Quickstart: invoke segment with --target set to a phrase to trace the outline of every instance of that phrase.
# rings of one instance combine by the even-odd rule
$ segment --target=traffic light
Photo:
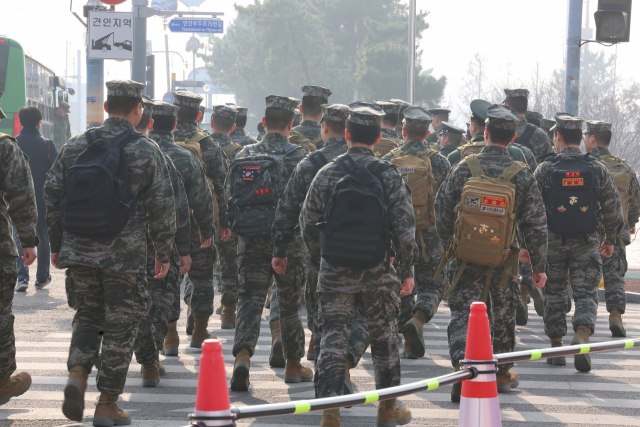
[[[155,82],[154,73],[155,59],[155,55],[148,55],[146,58],[146,87],[144,92],[148,96],[153,99],[154,97],[154,80]]]
[[[630,24],[632,0],[598,0],[598,9],[595,13],[596,31],[596,41],[611,43],[629,42],[630,38]]]

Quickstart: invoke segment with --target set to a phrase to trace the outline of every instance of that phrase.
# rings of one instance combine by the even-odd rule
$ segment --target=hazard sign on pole
[[[134,13],[125,12],[94,11],[89,11],[89,50],[89,58],[97,59],[133,60]]]

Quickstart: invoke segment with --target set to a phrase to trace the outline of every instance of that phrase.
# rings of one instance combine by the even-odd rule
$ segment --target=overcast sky
[[[424,32],[421,47],[424,52],[422,60],[424,68],[433,68],[434,76],[446,75],[449,80],[445,103],[453,103],[458,90],[457,83],[463,79],[469,62],[476,53],[480,53],[487,59],[488,75],[503,78],[508,74],[516,81],[520,75],[525,81],[539,63],[542,74],[550,74],[553,69],[563,69],[566,37],[567,0],[536,0],[532,1],[514,0],[451,0],[445,1],[417,0],[417,9],[431,12],[427,18],[430,28]],[[3,20],[0,34],[13,38],[20,42],[27,53],[54,70],[57,74],[64,75],[67,45],[69,75],[75,75],[77,50],[84,51],[85,27],[70,13],[68,0],[30,0],[26,1],[5,1],[2,7]],[[632,19],[631,42],[618,45],[618,73],[632,80],[640,62],[640,18]],[[185,46],[191,35],[169,33],[169,50],[179,51],[189,64],[186,70],[181,59],[176,55],[171,55],[171,71],[176,73],[179,80],[192,69],[192,56],[185,51]],[[234,2],[242,5],[251,4],[254,0],[207,0],[196,10],[224,12],[225,28],[235,19]],[[164,50],[164,33],[162,19],[156,17],[148,20],[148,39],[152,41],[154,51]],[[105,80],[130,77],[130,66],[128,62],[105,61]],[[165,55],[156,54],[156,98],[161,97],[166,90]],[[588,17],[591,27],[595,28],[593,13],[597,6],[597,0],[585,0],[584,11],[588,2],[591,9]],[[131,11],[131,0],[117,6],[117,11]],[[591,43],[590,48],[594,50],[606,49],[607,53],[614,53],[616,47],[606,48]],[[73,9],[81,15],[83,1],[73,0]],[[397,98],[406,98],[406,94],[398,94]],[[198,60],[196,66],[204,65]],[[182,3],[180,9],[187,9]],[[84,52],[81,61],[84,66]]]

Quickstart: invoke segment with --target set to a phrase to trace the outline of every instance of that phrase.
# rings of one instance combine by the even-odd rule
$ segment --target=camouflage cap
[[[225,105],[230,106],[235,109],[237,113],[237,117],[247,117],[248,113],[248,108],[246,107],[242,107],[232,103],[228,103]]]
[[[332,93],[329,89],[319,86],[310,85],[306,85],[301,88],[304,97],[305,96],[318,97],[327,100]]]
[[[540,127],[545,130],[550,130],[555,124],[555,120],[552,120],[543,118],[541,119],[540,120]]]
[[[532,111],[527,111],[525,114],[525,119],[528,121],[540,121],[542,118],[543,120],[543,115],[540,113]]]
[[[155,103],[152,99],[145,95],[142,95],[142,99],[143,113],[144,114],[152,115],[154,113],[154,109]]]
[[[6,116],[0,107],[0,119],[6,118]],[[4,92],[0,92],[0,98],[2,97],[3,93]]]
[[[184,107],[199,108],[200,105],[203,99],[203,97],[191,91],[185,90],[177,90],[172,93],[173,104],[179,107]]]
[[[373,103],[385,112],[385,114],[399,114],[400,110],[400,105],[396,103],[388,101],[377,100]]]
[[[142,91],[146,85],[141,83],[130,80],[114,80],[106,82],[107,92],[107,96],[111,96],[128,97],[142,99]]]
[[[612,124],[606,122],[594,120],[587,120],[586,123],[587,127],[583,134],[586,134],[596,132],[611,132],[612,128]]]
[[[266,108],[277,108],[287,110],[294,113],[300,103],[300,100],[290,97],[275,95],[270,95],[265,98],[266,102]]]
[[[322,107],[323,114],[321,122],[332,121],[330,122],[342,123],[344,124],[349,116],[350,111],[349,106],[342,104],[324,104],[320,107]]]
[[[427,110],[432,116],[439,115],[447,115],[451,113],[451,110],[444,108],[440,107],[436,107],[436,108],[429,109]]]
[[[520,116],[512,109],[503,105],[494,104],[487,108],[487,118],[485,122],[486,124],[499,129],[511,130],[515,131],[517,125],[521,120]]]
[[[522,88],[518,88],[520,89],[504,89],[505,96],[508,98],[523,97],[528,98],[529,94],[529,90]]]
[[[222,104],[218,104],[213,106],[212,117],[217,117],[229,119],[235,121],[237,114],[237,109],[232,106]]]
[[[404,110],[407,108],[412,106],[411,104],[406,101],[399,99],[390,99],[389,102],[392,102],[400,106],[399,110],[399,114],[403,114]]]
[[[180,107],[172,104],[167,103],[163,101],[158,100],[154,102],[153,115],[158,115],[177,116]]]
[[[353,123],[368,126],[380,126],[382,119],[385,115],[384,111],[380,108],[373,104],[364,102],[354,102],[349,105],[350,114],[348,120]]]
[[[437,132],[440,136],[441,135],[445,133],[464,134],[466,131],[448,122],[442,122],[438,127]]]
[[[434,118],[424,108],[420,107],[408,107],[404,112],[404,120],[405,126],[421,129],[428,129],[430,125]]]
[[[474,99],[470,104],[470,108],[474,117],[480,120],[484,123],[487,118],[487,110],[492,104],[486,100],[478,99]]]
[[[575,130],[582,130],[582,125],[583,119],[579,117],[564,113],[556,114],[556,124],[550,130],[560,129]]]

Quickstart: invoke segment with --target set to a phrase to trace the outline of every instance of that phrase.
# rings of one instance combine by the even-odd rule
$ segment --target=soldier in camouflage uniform
[[[233,375],[231,381],[231,389],[237,391],[248,391],[250,359],[253,356],[259,335],[261,317],[268,289],[273,276],[278,290],[278,301],[280,309],[280,324],[270,324],[272,331],[272,353],[270,357],[270,365],[281,365],[282,354],[275,351],[274,345],[277,338],[281,342],[282,350],[286,359],[285,382],[305,382],[313,380],[313,371],[301,365],[300,361],[304,354],[304,331],[299,312],[303,283],[302,254],[290,254],[288,261],[278,265],[273,265],[270,256],[273,244],[270,234],[240,235],[238,239],[238,310],[233,351],[235,358]],[[284,166],[282,179],[286,182],[298,163],[309,152],[301,147],[296,147],[289,143],[287,138],[291,131],[293,119],[293,112],[300,102],[296,99],[282,96],[271,95],[266,98],[266,108],[263,122],[267,132],[263,140],[257,144],[246,147],[236,156],[235,161],[259,153],[264,153],[283,158]],[[233,182],[227,178],[227,190],[231,199]],[[291,147],[295,148],[284,155]]]
[[[439,107],[427,110],[433,117],[432,126],[435,132],[431,133],[427,138],[427,144],[430,146],[439,142],[438,134],[438,129],[441,124],[449,121],[449,116],[451,112],[449,109]]]
[[[47,226],[52,248],[52,264],[58,268],[66,268],[66,287],[69,306],[76,311],[67,365],[71,373],[65,389],[63,412],[70,420],[81,421],[88,375],[98,359],[100,349],[103,358],[97,376],[97,387],[101,394],[94,415],[94,425],[110,426],[115,421],[125,424],[130,422],[130,415],[120,410],[115,403],[124,388],[139,322],[149,308],[149,297],[146,287],[146,232],[150,236],[156,251],[156,280],[167,275],[173,238],[176,232],[176,220],[174,196],[166,163],[157,145],[141,136],[124,146],[123,151],[127,159],[131,180],[131,193],[137,195],[136,207],[122,232],[115,237],[96,238],[76,235],[62,230],[63,209],[61,204],[65,183],[65,174],[88,145],[85,133],[70,139],[61,150],[47,177],[44,194],[47,211]],[[108,91],[106,105],[109,117],[101,127],[101,138],[108,142],[123,132],[134,129],[141,119],[141,92],[145,85],[127,80],[118,80],[105,83]]]
[[[381,134],[383,138],[386,137],[395,140],[401,145],[403,142],[401,133],[396,132],[399,122],[400,105],[396,103],[388,101],[382,101],[376,100],[373,104],[377,106],[385,112],[385,116],[381,123]]]
[[[158,144],[163,153],[171,159],[180,176],[185,191],[190,213],[190,225],[189,254],[200,250],[204,244],[210,243],[214,235],[213,222],[213,205],[210,188],[208,184],[204,169],[196,155],[188,149],[175,144],[172,132],[176,125],[176,117],[180,108],[157,100],[154,105],[153,118],[153,129],[149,134],[149,138]],[[177,330],[177,321],[180,315],[179,294],[179,286],[175,297],[174,306],[164,344],[164,355],[169,356],[178,356],[179,337]]]
[[[400,361],[394,331],[394,324],[398,315],[400,302],[398,292],[402,286],[401,295],[409,295],[414,291],[413,268],[415,252],[415,222],[410,194],[397,168],[392,166],[381,172],[381,180],[387,200],[392,238],[395,248],[397,270],[392,267],[387,268],[385,260],[375,267],[365,270],[346,267],[333,266],[323,258],[320,263],[317,288],[318,296],[318,320],[322,333],[320,352],[317,364],[317,385],[316,396],[320,398],[341,395],[344,388],[346,356],[351,329],[358,307],[363,311],[368,321],[377,389],[400,385]],[[303,239],[312,259],[320,260],[320,238],[317,224],[324,211],[336,184],[344,174],[337,163],[332,162],[319,171],[312,183],[302,209],[301,224]],[[359,167],[364,167],[377,160],[373,151],[374,144],[380,139],[379,130],[384,113],[378,108],[360,103],[351,107],[345,135],[349,148],[347,153]],[[405,408],[398,408],[394,398],[380,403],[378,414],[378,425],[405,424],[411,420],[411,413]],[[324,411],[320,426],[339,427],[340,423],[339,409]]]
[[[245,127],[247,122],[248,114],[248,109],[244,107],[233,105],[237,112],[235,123],[236,127],[230,135],[232,142],[245,146],[257,143],[258,141],[254,139],[247,135],[245,131]]]
[[[567,280],[570,281],[575,303],[575,311],[572,321],[575,334],[571,344],[587,344],[595,328],[598,302],[597,287],[601,277],[602,267],[602,257],[610,258],[613,253],[615,241],[623,224],[622,211],[620,196],[611,176],[605,166],[595,161],[591,161],[592,165],[591,169],[596,176],[595,190],[603,226],[604,241],[601,246],[597,231],[587,236],[561,236],[549,231],[549,245],[548,264],[549,280],[545,289],[545,303],[544,314],[545,332],[554,348],[564,345],[562,341],[567,332],[566,314],[567,310]],[[582,118],[560,113],[556,118],[556,125],[554,129],[554,143],[561,159],[585,157],[579,148],[582,140]],[[551,197],[553,166],[552,161],[545,161],[536,169],[535,176],[542,190],[545,202]],[[575,355],[575,366],[578,371],[588,372],[591,368],[591,360],[589,354]],[[548,359],[549,363],[556,365],[566,365],[566,357]]]
[[[540,113],[531,111],[527,111],[525,114],[525,119],[526,119],[528,123],[532,124],[540,128],[541,126],[541,119],[543,119],[543,115]]]
[[[215,250],[203,237],[203,248],[193,248],[191,253],[192,263],[188,278],[193,285],[193,294],[190,300],[190,309],[195,321],[190,346],[194,348],[200,348],[203,341],[212,337],[207,330],[209,318],[213,313],[213,300],[214,296],[213,279],[213,267],[215,260]],[[224,183],[228,169],[225,156],[219,144],[213,140],[210,135],[198,141],[206,176],[212,181],[217,202],[221,241],[227,242],[231,234],[226,219],[227,202],[224,192]],[[196,121],[201,114],[198,108],[202,101],[202,97],[190,91],[178,90],[173,93],[173,104],[180,107],[177,117],[178,121],[177,126],[173,133],[175,140],[189,141],[197,135],[199,131]]]
[[[299,109],[295,111],[294,112],[294,119],[293,126],[294,128],[300,125],[302,121],[302,115]]]
[[[553,133],[551,130],[552,127],[555,126],[555,120],[551,120],[543,118],[541,119],[540,120],[540,128],[546,132],[548,136],[552,141],[553,138]],[[554,150],[555,152],[555,147]]]
[[[398,124],[395,130],[397,135],[400,137],[402,134],[403,123],[404,117],[403,113],[406,108],[411,107],[411,104],[403,100],[399,99],[390,99],[389,102],[397,103],[396,104],[400,106],[398,113]]]
[[[440,124],[437,131],[440,137],[440,148],[439,153],[446,158],[451,155],[456,153],[465,140],[463,136],[465,130],[445,121],[444,123]],[[448,159],[450,164],[454,164]]]
[[[514,209],[515,219],[524,236],[533,266],[535,286],[544,287],[547,246],[547,232],[546,217],[540,191],[531,171],[525,167],[509,181],[515,185],[515,198]],[[474,302],[481,301],[486,284],[489,267],[468,263],[457,283],[451,291],[448,301],[451,312],[451,318],[448,328],[449,351],[452,363],[456,370],[460,370],[460,362],[465,356],[465,347],[470,306]],[[477,157],[484,174],[495,179],[514,162],[506,147],[516,136],[515,131],[519,118],[504,106],[494,105],[487,109],[488,116],[484,135],[487,145]],[[500,285],[505,267],[501,266],[493,270],[488,288],[493,310],[493,353],[497,354],[515,351],[515,315],[519,297],[517,282],[509,278],[505,287]],[[456,218],[456,208],[461,202],[462,190],[466,181],[472,174],[466,158],[454,166],[439,190],[435,205],[437,231],[443,246],[447,247],[453,237]],[[498,391],[504,393],[518,385],[517,374],[509,370],[513,363],[498,365],[497,381]],[[453,271],[458,272],[463,262],[453,256],[451,266]],[[459,401],[461,386],[454,386],[452,390],[452,401]]]
[[[70,107],[68,103],[62,102],[59,107],[57,107],[55,111],[54,126],[54,143],[58,151],[71,137],[70,124],[69,119]]]
[[[318,86],[306,85],[301,88],[303,93],[302,102],[298,109],[302,114],[302,121],[300,125],[293,128],[292,130],[301,134],[319,149],[322,148],[322,142],[320,134],[320,121],[322,117],[322,112],[321,105],[328,103],[328,99],[332,92],[328,89]]]
[[[0,405],[6,404],[10,398],[22,395],[30,388],[31,378],[27,371],[12,375],[16,371],[14,324],[14,316],[12,312],[12,305],[17,276],[16,256],[19,257],[16,245],[12,237],[12,221],[17,229],[23,249],[23,261],[25,266],[31,265],[36,259],[35,247],[38,243],[36,235],[37,211],[34,186],[27,157],[18,147],[17,141],[9,135],[0,133],[0,190],[3,194],[0,205],[0,212],[4,222],[0,230],[0,296]],[[0,119],[7,118],[0,108]]]
[[[425,356],[425,345],[423,335],[424,324],[429,322],[435,314],[446,289],[446,282],[444,276],[434,277],[440,263],[443,250],[436,232],[435,224],[421,230],[416,230],[416,240],[419,244],[420,252],[414,265],[417,300],[414,304],[413,294],[401,297],[400,315],[398,319],[398,330],[404,334],[404,349],[401,356],[408,359],[414,359]],[[431,151],[425,140],[433,117],[425,110],[419,107],[409,107],[404,112],[404,120],[403,137],[406,143],[399,149],[393,150],[382,159],[389,161],[401,155],[414,155]],[[435,189],[439,189],[450,169],[450,165],[447,159],[436,152],[430,158],[432,173],[435,183]]]

